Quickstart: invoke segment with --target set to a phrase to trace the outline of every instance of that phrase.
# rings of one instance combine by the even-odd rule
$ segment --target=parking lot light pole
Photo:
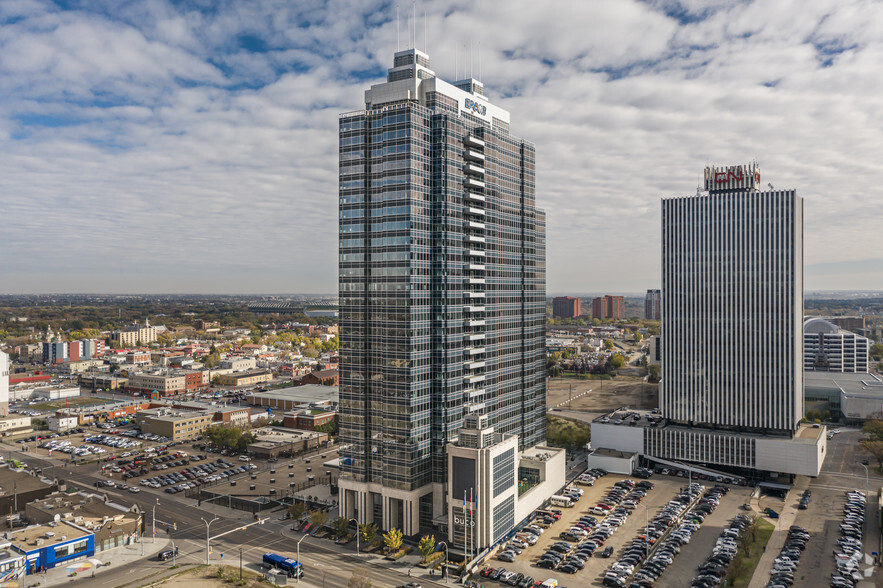
[[[860,465],[865,469],[866,475],[866,495],[869,491],[869,471],[868,466],[863,463],[858,464]]]
[[[156,498],[156,501],[152,509],[152,536],[153,534],[152,542],[155,543],[156,530],[155,521],[156,523],[155,511],[156,513],[156,508],[159,504],[159,498]]]

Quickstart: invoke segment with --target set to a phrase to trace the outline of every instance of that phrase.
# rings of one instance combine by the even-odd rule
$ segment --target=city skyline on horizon
[[[354,3],[347,9],[225,5],[211,12],[195,4],[158,1],[149,8],[98,2],[87,9],[67,9],[48,2],[0,6],[5,35],[0,41],[0,84],[11,98],[0,107],[0,198],[11,221],[0,238],[2,294],[115,292],[120,294],[334,292],[336,281],[337,114],[362,106],[361,88],[380,80],[396,45],[396,12],[385,2]],[[805,197],[807,218],[806,291],[883,290],[883,262],[873,221],[883,212],[875,170],[883,131],[872,123],[879,106],[873,56],[883,47],[883,35],[871,26],[878,8],[856,2],[852,11],[833,1],[795,10],[718,2],[653,1],[569,6],[567,22],[532,5],[427,6],[428,53],[440,78],[464,77],[469,37],[482,37],[481,59],[472,62],[492,101],[513,113],[513,134],[532,137],[537,146],[537,201],[548,212],[548,294],[639,293],[660,285],[658,226],[661,197],[693,193],[693,171],[709,164],[761,163],[763,182],[797,187]],[[501,21],[500,34],[489,38],[480,25],[491,18]],[[585,276],[603,276],[604,289],[586,285]]]

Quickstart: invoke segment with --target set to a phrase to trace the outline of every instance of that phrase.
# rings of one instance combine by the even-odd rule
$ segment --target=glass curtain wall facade
[[[441,492],[447,479],[444,446],[455,439],[466,413],[485,413],[498,432],[518,434],[522,449],[545,441],[544,323],[545,315],[545,216],[535,205],[535,154],[533,145],[508,133],[508,118],[491,117],[478,81],[452,85],[435,78],[426,55],[414,49],[397,53],[387,81],[366,92],[366,110],[341,115],[339,122],[339,234],[341,487],[351,492],[341,498],[348,516],[414,533],[429,526],[427,491]],[[443,499],[434,497],[433,517],[444,512]],[[389,515],[402,507],[389,501],[405,501],[404,515]],[[410,508],[420,509],[420,517],[407,515]]]

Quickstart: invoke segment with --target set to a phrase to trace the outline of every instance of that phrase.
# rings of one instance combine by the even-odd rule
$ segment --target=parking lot
[[[613,548],[612,558],[601,557],[602,547],[585,562],[585,567],[572,576],[557,571],[540,568],[536,565],[540,558],[559,537],[562,531],[569,529],[575,521],[590,511],[624,475],[610,474],[597,480],[594,486],[582,486],[584,494],[572,508],[560,508],[563,518],[551,524],[539,538],[536,545],[526,547],[511,564],[491,559],[486,565],[532,576],[536,581],[554,577],[561,585],[580,586],[588,585],[601,586],[601,581],[605,573],[626,545],[644,531],[647,519],[651,519],[689,482],[682,478],[656,475],[650,481],[655,485],[626,519],[624,523],[618,527],[603,545]],[[703,558],[710,554],[716,538],[729,518],[740,512],[739,506],[746,502],[751,488],[730,486],[730,491],[721,501],[720,507],[710,515],[697,533],[695,540],[684,546],[681,554],[677,556],[659,580],[658,585],[680,586],[689,584],[690,579],[696,575],[696,567]],[[494,585],[499,583],[482,577],[480,581],[486,585]],[[600,522],[603,517],[594,514]],[[705,485],[714,485],[706,480]]]

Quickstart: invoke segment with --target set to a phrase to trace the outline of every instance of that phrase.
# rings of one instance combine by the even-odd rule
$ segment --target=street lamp
[[[351,518],[347,521],[349,522],[351,521],[356,523],[356,530],[357,550],[357,556],[360,555],[360,548],[359,525],[358,520],[354,518]]]
[[[153,543],[155,543],[156,529],[155,524],[156,520],[155,515],[156,508],[159,504],[159,500],[160,499],[156,498],[156,501],[152,509],[152,525]]]
[[[440,548],[443,546],[445,550],[445,558],[444,565],[442,569],[442,575],[446,584],[447,582],[447,573],[448,551],[448,545],[443,541],[438,543],[438,547]]]
[[[301,539],[297,541],[297,546],[296,544],[297,552],[297,562],[300,567],[301,573],[296,575],[296,580],[299,585],[299,580],[302,573],[303,568],[303,564],[300,558],[299,551],[300,543],[310,535],[306,533]]]
[[[863,463],[858,464],[860,465],[865,469],[866,475],[866,495],[869,491],[869,473],[868,466]]]
[[[218,517],[214,517],[211,521],[207,521],[201,517],[201,520],[205,523],[206,527],[206,543],[205,547],[206,559],[206,565],[209,565],[210,535],[210,525],[214,522],[221,519]]]

